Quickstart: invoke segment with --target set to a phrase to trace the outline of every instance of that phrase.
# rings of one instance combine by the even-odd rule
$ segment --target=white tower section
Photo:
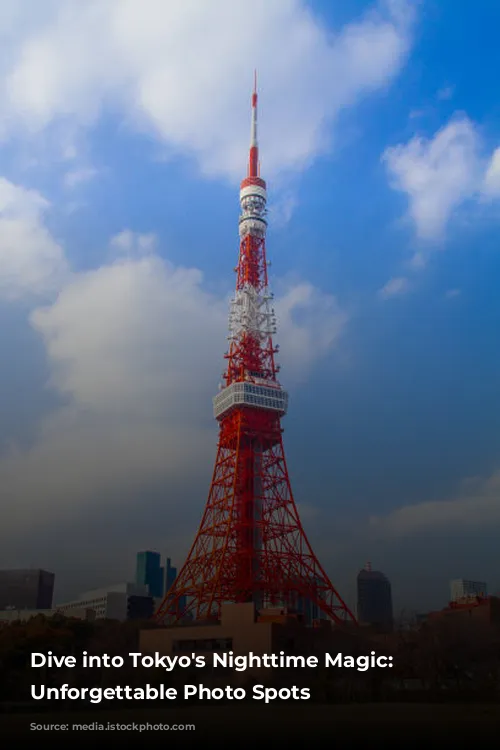
[[[261,342],[265,341],[272,335],[276,333],[276,319],[274,309],[270,304],[273,296],[266,287],[260,292],[248,283],[243,288],[238,290],[231,302],[229,318],[229,341],[236,341],[244,334],[249,335]],[[241,240],[250,235],[259,240],[265,239],[267,227],[266,214],[266,191],[263,187],[256,185],[250,185],[243,188],[240,192],[240,199],[241,213],[239,223],[239,232]]]
[[[238,289],[230,303],[229,324],[229,341],[233,347],[250,338],[264,348],[270,345],[270,337],[277,331],[275,312],[271,304],[273,297],[268,288],[256,288],[247,282],[243,287]],[[257,107],[257,94],[255,85],[252,101],[252,111],[248,178],[243,181],[240,193],[240,208],[239,231],[241,253],[245,252],[246,244],[244,240],[249,237],[260,243],[265,241],[267,226],[266,214],[267,194],[264,182],[258,176]],[[282,415],[286,413],[288,402],[288,395],[274,379],[264,379],[263,374],[247,372],[240,382],[234,382],[221,390],[213,400],[215,418],[220,419],[235,406],[245,406],[277,412]]]

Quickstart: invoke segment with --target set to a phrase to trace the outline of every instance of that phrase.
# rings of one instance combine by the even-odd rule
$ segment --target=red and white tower
[[[257,130],[257,92],[255,86],[252,98],[251,137],[247,177],[241,182],[240,195],[241,213],[239,223],[240,246],[235,295],[231,303],[226,371],[214,401],[214,414],[220,426],[216,461],[208,499],[198,532],[184,565],[156,614],[157,620],[172,624],[187,619],[218,619],[223,602],[254,602],[257,607],[284,606],[294,609],[313,607],[335,622],[355,620],[315,556],[303,529],[293,497],[283,449],[281,419],[287,411],[288,395],[277,379],[278,367],[274,359],[278,349],[273,343],[276,322],[268,280],[266,253],[266,183],[260,176]]]

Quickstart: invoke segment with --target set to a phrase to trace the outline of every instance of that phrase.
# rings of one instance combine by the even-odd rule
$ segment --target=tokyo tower
[[[180,624],[184,620],[218,620],[223,602],[253,602],[258,609],[279,606],[302,612],[306,606],[337,623],[354,619],[318,561],[304,532],[293,497],[283,449],[281,419],[287,411],[288,395],[277,379],[278,367],[275,360],[278,347],[273,344],[276,322],[268,280],[268,263],[266,259],[266,182],[261,178],[257,134],[257,90],[255,84],[252,98],[251,135],[247,177],[241,182],[239,231],[240,245],[235,294],[230,307],[227,364],[218,393],[213,400],[214,414],[219,423],[219,438],[214,471],[207,502],[197,534],[184,565],[155,615],[157,620],[166,624]]]

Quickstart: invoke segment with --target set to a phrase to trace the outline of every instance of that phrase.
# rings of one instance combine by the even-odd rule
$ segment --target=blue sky
[[[500,362],[497,336],[499,315],[500,106],[495,95],[500,58],[496,40],[500,11],[493,0],[476,5],[440,0],[369,2],[254,2],[217,1],[208,15],[200,0],[184,4],[106,0],[87,4],[29,1],[6,3],[0,19],[0,36],[9,40],[0,58],[0,338],[2,361],[0,474],[9,521],[3,530],[0,565],[40,565],[56,570],[60,597],[130,575],[136,549],[157,547],[182,562],[206,498],[217,438],[210,405],[223,365],[227,306],[237,257],[238,180],[244,176],[249,128],[249,99],[254,65],[259,70],[261,159],[270,194],[268,249],[278,311],[283,383],[290,390],[291,406],[285,425],[289,467],[307,531],[341,592],[352,603],[354,576],[368,558],[392,579],[397,606],[420,608],[445,603],[450,577],[476,577],[500,588],[496,537],[500,528]]]

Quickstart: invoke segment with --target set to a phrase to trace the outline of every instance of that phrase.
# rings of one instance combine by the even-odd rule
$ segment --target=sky
[[[207,498],[218,433],[211,406],[223,368],[228,310],[238,252],[238,185],[245,174],[249,133],[249,108],[254,68],[258,69],[261,170],[268,184],[270,281],[276,296],[282,382],[291,396],[284,437],[293,489],[309,539],[342,596],[354,606],[356,573],[368,560],[390,578],[398,612],[443,606],[449,598],[449,580],[461,577],[486,581],[491,592],[500,589],[500,351],[499,347],[500,107],[496,94],[500,55],[497,40],[500,9],[496,0],[476,4],[451,0],[246,0],[186,0],[182,4],[168,0],[5,0],[0,10],[0,484],[2,488],[1,567],[42,567],[56,572],[56,600],[132,577],[136,551],[153,548],[182,564]]]

